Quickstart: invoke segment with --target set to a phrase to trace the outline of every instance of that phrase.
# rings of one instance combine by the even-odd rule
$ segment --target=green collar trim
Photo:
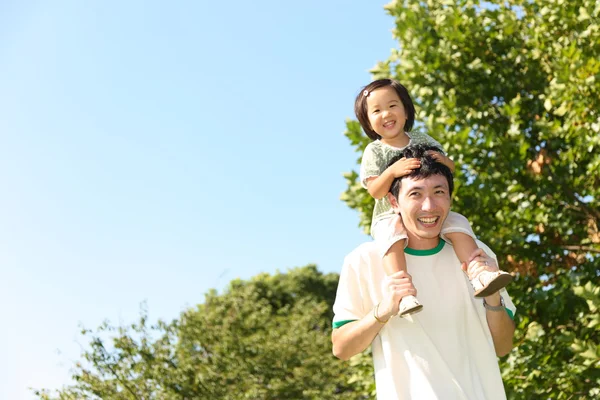
[[[407,246],[404,250],[405,253],[410,255],[417,256],[428,256],[436,254],[440,252],[443,248],[446,242],[442,239],[441,238],[438,244],[435,248],[422,250],[413,249]]]

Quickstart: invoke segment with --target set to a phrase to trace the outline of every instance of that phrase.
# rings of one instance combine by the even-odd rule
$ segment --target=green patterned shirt
[[[376,140],[367,145],[363,154],[360,172],[360,177],[361,185],[366,189],[366,180],[371,177],[375,177],[381,175],[392,158],[398,156],[408,145],[423,144],[443,148],[440,143],[425,133],[419,132],[406,132],[410,139],[409,144],[402,148],[393,147],[383,143],[379,140]],[[376,222],[380,220],[394,215],[391,205],[385,195],[382,199],[375,199],[375,204],[373,214],[372,225]]]

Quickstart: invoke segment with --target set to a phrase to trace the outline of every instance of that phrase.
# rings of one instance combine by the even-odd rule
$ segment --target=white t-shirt
[[[418,251],[409,248],[405,250],[408,268],[418,293],[417,297],[424,307],[421,312],[404,318],[394,317],[381,330],[372,343],[373,356],[378,400],[416,399],[421,400],[437,399],[450,400],[493,400],[506,398],[498,364],[482,301],[473,297],[473,290],[451,246],[440,240],[440,244],[435,249]],[[347,256],[340,276],[334,308],[334,328],[359,319],[370,313],[382,298],[382,287],[386,278],[380,257],[372,241],[361,245]],[[508,313],[512,316],[517,311],[505,289],[501,293]],[[484,244],[478,241],[478,246],[495,259],[495,254]]]

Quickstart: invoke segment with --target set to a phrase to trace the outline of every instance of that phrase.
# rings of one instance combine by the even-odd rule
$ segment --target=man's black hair
[[[391,159],[386,168],[388,168],[403,157],[408,158],[416,158],[420,160],[421,166],[408,175],[395,179],[390,187],[390,191],[397,199],[401,186],[401,182],[403,178],[412,178],[418,180],[427,178],[433,175],[441,175],[447,178],[449,190],[449,195],[451,196],[454,188],[453,175],[450,169],[443,164],[435,160],[432,156],[427,154],[428,151],[432,151],[443,152],[440,148],[433,146],[418,144],[406,147],[401,154]]]

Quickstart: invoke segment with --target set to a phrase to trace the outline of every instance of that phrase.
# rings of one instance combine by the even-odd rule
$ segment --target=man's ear
[[[389,201],[391,205],[393,210],[397,213],[399,212],[398,208],[399,208],[397,200],[395,196],[391,193],[391,192],[387,194],[388,201]]]

